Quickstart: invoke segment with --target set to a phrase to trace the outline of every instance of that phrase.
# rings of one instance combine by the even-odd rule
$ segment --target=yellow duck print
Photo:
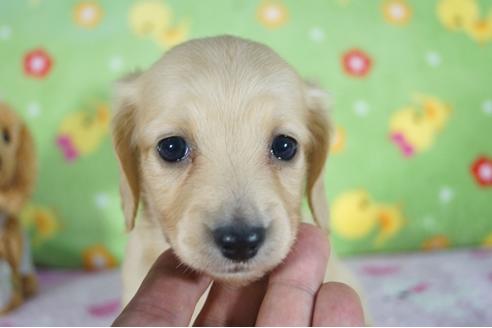
[[[44,206],[32,204],[28,204],[23,210],[20,215],[21,222],[27,229],[33,231],[33,236],[32,240],[34,245],[38,245],[44,241],[52,238],[60,231],[60,225],[58,217],[53,209]]]
[[[172,14],[170,8],[161,2],[159,1],[146,1],[144,2],[139,2],[130,10],[129,19],[130,25],[134,33],[140,37],[157,37],[170,23]]]
[[[492,233],[491,233],[487,236],[486,236],[483,242],[483,247],[492,248]]]
[[[394,143],[405,157],[411,157],[418,153],[429,149],[432,145],[437,135],[444,127],[448,121],[451,110],[449,106],[437,98],[433,97],[418,96],[417,99],[418,106],[407,106],[397,111],[392,115],[389,125],[391,141]]]
[[[379,246],[385,243],[389,239],[398,233],[402,228],[405,222],[402,212],[401,206],[392,204],[381,204],[377,206],[377,219],[379,226],[379,231],[376,237],[375,242],[376,245]]]
[[[110,118],[110,112],[106,104],[99,104],[95,111],[80,111],[72,113],[63,120],[61,124],[56,142],[66,161],[71,162],[75,160],[81,156],[89,154],[95,151],[99,146],[108,133]]]
[[[439,19],[444,26],[450,30],[456,32],[464,31],[474,40],[480,43],[484,43],[492,40],[492,9],[486,17],[481,17],[479,5],[477,0],[439,0],[437,8],[437,12]]]
[[[331,226],[334,232],[344,238],[354,240],[364,238],[374,231],[378,231],[373,243],[377,246],[380,246],[399,232],[403,226],[405,222],[400,206],[391,204],[381,204],[374,202],[367,191],[362,189],[358,189],[341,194],[333,203],[331,214]]]
[[[483,19],[479,19],[473,22],[471,25],[467,26],[466,31],[472,39],[480,43],[484,43],[492,40],[492,14],[490,14],[488,18]]]
[[[339,153],[343,151],[345,147],[346,141],[346,132],[344,128],[340,126],[336,126],[335,128],[333,137],[330,149],[330,153],[334,155]]]
[[[189,32],[189,22],[184,20],[175,25],[170,26],[157,35],[154,40],[163,47],[171,47],[185,41]]]
[[[425,113],[426,119],[430,122],[433,127],[435,131],[441,131],[445,126],[449,118],[451,111],[450,107],[441,100],[435,97],[421,96],[416,97],[418,103],[419,103]]]
[[[131,28],[136,35],[140,37],[147,37],[153,40],[158,45],[162,47],[171,47],[186,40],[189,33],[189,22],[186,20],[175,22],[171,8],[162,2],[153,0],[137,2],[131,9],[129,13],[129,23]]]
[[[464,29],[478,19],[479,15],[479,10],[478,5],[475,0],[441,0],[438,4],[437,10],[439,19],[444,26],[449,29],[453,31],[458,31]]]

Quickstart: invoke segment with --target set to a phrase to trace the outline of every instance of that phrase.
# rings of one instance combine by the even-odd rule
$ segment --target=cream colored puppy
[[[169,51],[147,71],[129,76],[117,84],[116,111],[113,121],[113,135],[115,148],[120,165],[122,203],[127,226],[131,231],[123,268],[124,304],[129,301],[158,255],[170,246],[183,263],[218,280],[238,284],[246,284],[265,275],[286,257],[295,239],[298,226],[301,221],[301,203],[306,194],[313,218],[320,224],[327,221],[327,212],[322,180],[322,173],[329,146],[330,130],[324,93],[306,82],[271,49],[261,44],[230,36],[223,36],[189,41]],[[348,276],[336,277],[335,268],[329,272],[330,280],[347,280]],[[135,221],[140,203],[141,216]]]

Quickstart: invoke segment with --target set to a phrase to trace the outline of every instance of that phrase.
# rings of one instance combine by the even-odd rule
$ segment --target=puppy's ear
[[[328,222],[328,207],[324,184],[324,168],[329,149],[331,130],[331,125],[328,116],[328,95],[316,86],[308,83],[306,85],[306,103],[308,108],[307,115],[308,127],[311,134],[311,143],[307,152],[307,178],[306,191],[309,205],[313,219],[321,228],[326,229]]]
[[[114,148],[119,162],[120,176],[120,192],[123,212],[125,219],[127,230],[133,229],[134,225],[140,197],[139,163],[138,148],[134,140],[134,135],[137,104],[137,89],[136,80],[140,74],[131,74],[116,83],[115,90],[114,108],[115,112],[112,121],[112,136]]]
[[[37,163],[33,139],[25,123],[23,123],[19,131],[19,135],[18,146],[16,156],[16,165],[14,178],[10,190],[7,194],[11,196],[11,205],[15,212],[19,212],[25,201],[31,194],[34,188],[37,170]]]

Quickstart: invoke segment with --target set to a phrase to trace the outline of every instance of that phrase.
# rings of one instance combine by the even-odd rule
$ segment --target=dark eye
[[[9,131],[6,129],[4,129],[2,133],[2,135],[3,139],[6,144],[10,143],[10,139],[11,140]]]
[[[297,141],[291,137],[283,135],[280,135],[275,137],[271,146],[271,152],[274,157],[280,160],[287,161],[291,160],[295,155],[297,151]]]
[[[169,162],[178,162],[184,159],[188,156],[189,152],[189,147],[183,137],[173,136],[160,140],[157,146],[157,150],[161,158]]]

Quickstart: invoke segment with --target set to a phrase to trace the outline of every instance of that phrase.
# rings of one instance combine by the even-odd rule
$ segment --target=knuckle
[[[314,288],[307,283],[301,280],[295,279],[275,279],[269,283],[270,287],[270,288],[287,289],[292,291],[292,290],[300,292],[310,297],[314,297],[318,290]]]

